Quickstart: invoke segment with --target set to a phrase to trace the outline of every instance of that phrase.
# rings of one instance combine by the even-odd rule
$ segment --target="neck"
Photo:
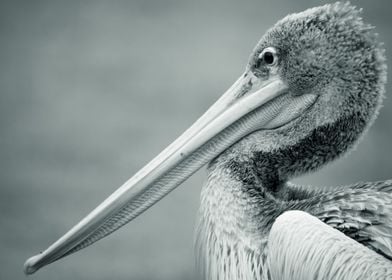
[[[208,180],[202,190],[201,198],[200,219],[197,234],[197,242],[200,265],[206,279],[269,279],[264,274],[268,272],[264,264],[267,253],[267,241],[270,228],[277,217],[290,207],[290,202],[303,199],[309,196],[309,192],[288,188],[287,180],[291,177],[315,169],[338,156],[352,145],[357,137],[363,130],[363,122],[352,122],[352,116],[343,118],[332,124],[327,124],[310,131],[296,127],[290,130],[259,131],[246,137],[211,162],[208,168]],[[341,133],[347,125],[353,129],[349,132]],[[316,127],[311,125],[301,127]]]
[[[275,218],[281,214],[284,208],[284,201],[279,196],[275,188],[271,189],[265,180],[260,181],[260,177],[256,175],[252,161],[248,160],[237,164],[248,171],[246,176],[239,176],[238,169],[232,162],[228,164],[218,158],[208,166],[208,180],[202,190],[201,198],[200,217],[197,234],[198,257],[205,279],[262,279],[262,273],[266,273],[264,266],[268,233]]]

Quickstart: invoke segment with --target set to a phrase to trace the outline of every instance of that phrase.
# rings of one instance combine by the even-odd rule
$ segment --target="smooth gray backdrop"
[[[287,14],[325,3],[325,1],[265,1],[261,0],[239,1],[161,1],[0,1],[0,8],[0,212],[0,279],[25,279],[22,269],[25,259],[47,247],[175,138],[215,101],[242,72],[252,49],[266,29]],[[119,231],[95,245],[43,269],[28,279],[196,279],[193,257],[193,232],[199,200],[199,194],[205,175],[203,169],[154,207]],[[355,152],[313,175],[300,179],[304,184],[336,185],[369,180],[391,179],[392,101],[389,84],[384,107],[377,121]],[[364,19],[373,24],[385,44],[387,57],[391,59],[392,43],[391,22],[391,1],[351,1],[364,9]]]

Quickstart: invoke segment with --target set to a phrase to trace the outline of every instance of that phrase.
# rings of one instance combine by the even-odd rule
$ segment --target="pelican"
[[[359,183],[344,187],[324,189],[295,185],[289,181],[295,177],[318,169],[352,149],[376,117],[382,101],[386,79],[386,67],[383,49],[371,27],[362,20],[360,10],[347,3],[329,4],[286,16],[266,32],[251,54],[244,73],[240,77],[211,108],[174,142],[46,250],[26,261],[24,269],[30,275],[40,268],[86,247],[120,228],[158,201],[207,163],[208,178],[202,190],[196,241],[199,266],[204,279],[392,279],[392,181],[369,183]]]

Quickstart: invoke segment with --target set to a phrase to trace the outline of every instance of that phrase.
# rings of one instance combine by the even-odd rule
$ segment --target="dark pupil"
[[[272,64],[274,61],[274,55],[270,52],[265,52],[264,55],[264,60],[266,64]]]

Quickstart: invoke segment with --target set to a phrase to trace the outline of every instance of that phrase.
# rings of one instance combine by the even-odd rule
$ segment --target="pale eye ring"
[[[271,66],[276,65],[276,64],[278,61],[277,52],[275,48],[273,47],[267,47],[262,51],[258,57],[260,62],[262,62],[266,65]]]

